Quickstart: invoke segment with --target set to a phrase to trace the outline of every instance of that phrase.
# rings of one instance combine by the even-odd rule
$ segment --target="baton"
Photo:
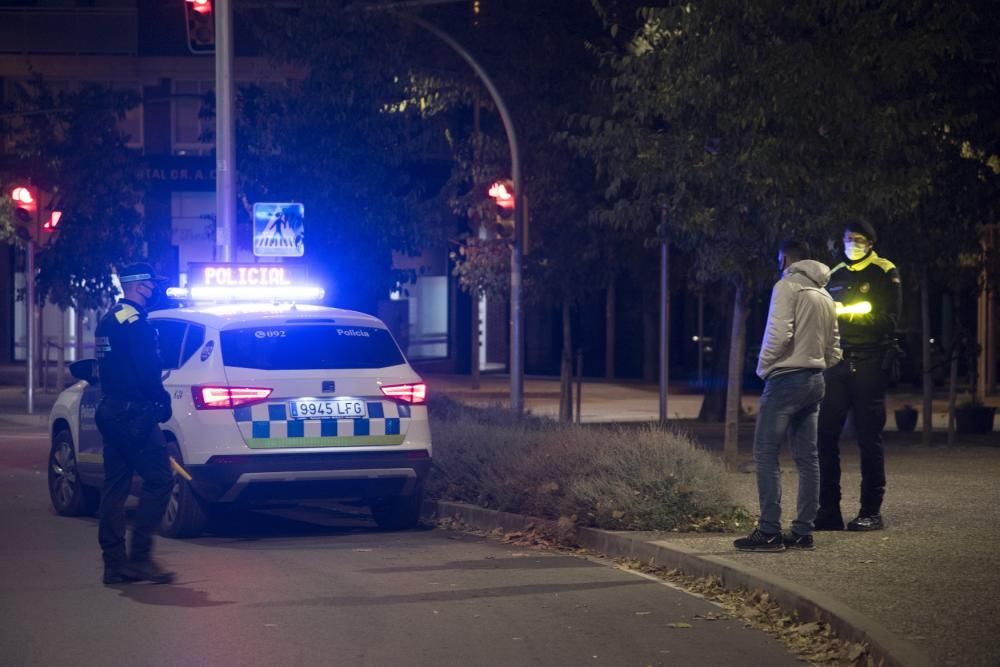
[[[178,474],[188,481],[192,481],[192,476],[178,463],[174,457],[170,456],[169,459],[172,470],[177,474]]]

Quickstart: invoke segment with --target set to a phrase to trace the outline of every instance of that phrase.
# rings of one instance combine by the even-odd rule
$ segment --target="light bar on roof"
[[[324,297],[325,290],[319,286],[301,285],[244,286],[216,286],[194,285],[188,288],[172,287],[167,289],[167,296],[175,299],[197,301],[218,301],[318,301]]]

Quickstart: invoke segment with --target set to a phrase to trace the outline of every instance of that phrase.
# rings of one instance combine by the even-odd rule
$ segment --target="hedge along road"
[[[0,428],[0,530],[6,547],[0,553],[0,638],[5,664],[28,665],[324,664],[363,665],[582,665],[733,665],[750,658],[755,664],[800,665],[777,641],[734,620],[713,620],[721,612],[714,604],[644,577],[577,557],[513,547],[474,536],[430,529],[399,533],[379,533],[365,516],[329,509],[300,509],[248,514],[216,533],[192,541],[160,540],[158,556],[180,574],[173,586],[131,585],[103,587],[95,518],[62,518],[52,513],[45,488],[47,442],[23,427]]]

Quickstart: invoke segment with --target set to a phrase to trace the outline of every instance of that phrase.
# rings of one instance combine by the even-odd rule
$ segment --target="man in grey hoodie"
[[[817,445],[818,410],[825,391],[823,371],[837,363],[842,357],[834,302],[825,288],[830,276],[830,268],[811,258],[806,243],[792,240],[784,243],[777,256],[782,276],[773,288],[767,322],[756,373],[766,382],[760,401],[754,440],[754,452],[760,508],[758,527],[747,537],[734,541],[736,549],[750,551],[782,551],[786,548],[813,549],[812,533],[819,502],[819,467]],[[781,533],[781,486],[779,459],[781,445],[787,439],[790,443],[799,478],[797,514],[787,535]]]

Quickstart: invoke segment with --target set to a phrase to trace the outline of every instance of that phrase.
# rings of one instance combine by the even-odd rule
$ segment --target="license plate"
[[[321,419],[325,418],[342,419],[367,418],[367,403],[360,399],[300,399],[288,402],[290,416],[294,419]]]

